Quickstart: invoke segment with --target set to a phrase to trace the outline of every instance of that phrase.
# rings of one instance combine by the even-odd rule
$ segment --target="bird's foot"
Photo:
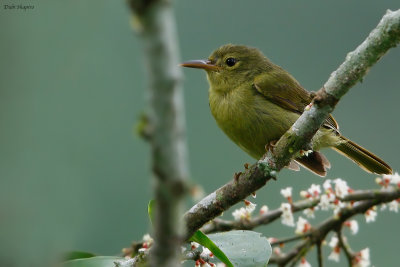
[[[266,143],[265,148],[266,152],[270,152],[273,153],[275,147],[278,140],[272,140],[274,141],[270,141],[267,145]]]

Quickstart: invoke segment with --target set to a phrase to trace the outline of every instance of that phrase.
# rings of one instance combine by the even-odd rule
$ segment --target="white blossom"
[[[309,231],[311,227],[310,223],[305,219],[300,216],[296,224],[296,228],[295,233],[301,235],[299,234],[303,234]]]
[[[369,248],[364,248],[366,249],[361,250],[356,257],[355,261],[356,261],[355,265],[352,266],[354,267],[369,267],[371,263],[370,262],[370,253]]]
[[[388,180],[390,184],[397,185],[399,185],[400,183],[400,175],[396,172],[393,174],[387,175],[383,175],[383,179],[386,180]]]
[[[397,200],[395,200],[391,201],[388,205],[389,207],[389,211],[392,211],[396,213],[398,212],[399,204]]]
[[[321,194],[319,205],[320,206],[322,210],[329,210],[333,205],[331,204],[331,200],[329,196],[335,197],[331,193],[328,197],[328,194],[323,194],[322,196]]]
[[[141,253],[143,253],[147,252],[147,250],[151,247],[153,243],[153,239],[149,234],[145,234],[142,239],[143,239],[143,243],[142,248],[139,249],[140,254]]]
[[[314,208],[308,208],[304,210],[303,213],[304,214],[308,217],[306,218],[315,218],[315,212]]]
[[[336,262],[339,262],[340,258],[340,246],[339,248],[338,246],[334,248],[330,254],[329,253],[328,259]]]
[[[386,185],[383,179],[379,177],[376,177],[375,180],[376,184],[383,186],[387,186]]]
[[[283,203],[282,202],[281,207],[282,212],[281,219],[282,224],[293,227],[294,225],[295,227],[294,221],[293,212],[292,214],[291,205],[288,203]]]
[[[341,210],[343,208],[347,205],[351,205],[352,204],[347,204],[341,201],[336,201],[334,205],[334,208],[333,213],[335,217],[338,217]]]
[[[370,261],[370,251],[368,247],[360,251],[361,257],[363,260],[367,260]]]
[[[333,181],[335,185],[335,193],[339,198],[343,198],[344,197],[348,194],[349,188],[346,181],[343,180],[339,178],[338,178]]]
[[[332,248],[332,251],[328,257],[328,259],[337,262],[339,262],[340,258],[340,253],[339,240],[336,236],[332,236],[328,246]]]
[[[145,234],[143,237],[143,241],[149,244],[152,244],[153,243],[153,239],[149,234]]]
[[[355,220],[352,220],[345,222],[345,225],[349,227],[352,234],[354,235],[358,233],[359,227],[358,222]]]
[[[286,187],[288,188],[281,189],[281,191],[280,192],[283,197],[287,198],[287,199],[292,197],[292,187]]]
[[[269,209],[267,205],[263,205],[260,209],[259,213],[262,214],[263,214],[267,213]]]
[[[249,213],[249,215],[255,210],[256,206],[257,205],[249,201],[245,200],[245,203],[246,209]]]
[[[338,246],[338,242],[339,242],[338,238],[336,236],[332,236],[330,241],[328,245],[330,246],[328,247],[334,248]]]
[[[248,219],[250,218],[250,214],[248,210],[246,208],[242,207],[239,209],[237,209],[232,212],[232,215],[236,221],[239,221],[244,219]]]
[[[200,255],[201,258],[206,258],[208,257],[213,258],[213,254],[208,248],[204,247],[203,248],[202,253]]]
[[[308,192],[304,190],[301,190],[303,191],[299,191],[301,192],[299,193],[302,198],[309,198],[310,196]]]
[[[332,188],[331,184],[331,180],[330,179],[326,179],[324,183],[323,182],[323,187],[326,193],[327,192],[331,192]]]
[[[191,242],[191,248],[192,250],[197,249],[200,245],[196,242]]]
[[[319,196],[321,193],[321,189],[320,185],[318,185],[312,184],[308,190],[308,193],[315,198]]]
[[[367,223],[372,222],[374,222],[376,220],[377,212],[375,210],[371,209],[370,209],[363,215],[365,215],[366,221]]]
[[[301,260],[299,265],[297,266],[300,267],[311,267],[311,264],[303,257]]]

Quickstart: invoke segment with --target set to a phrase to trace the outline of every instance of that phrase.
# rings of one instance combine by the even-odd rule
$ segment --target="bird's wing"
[[[282,69],[278,69],[256,76],[254,80],[254,86],[257,91],[270,101],[286,109],[299,114],[302,114],[306,106],[312,102],[312,95],[306,90],[288,73]],[[336,131],[339,129],[338,125],[334,118],[330,115],[324,123],[324,127],[330,128]]]
[[[282,70],[275,70],[256,76],[254,82],[254,86],[257,90],[260,93],[270,101],[286,109],[300,114],[303,113],[305,107],[310,103],[312,99],[309,92],[304,89],[291,75],[286,72]]]

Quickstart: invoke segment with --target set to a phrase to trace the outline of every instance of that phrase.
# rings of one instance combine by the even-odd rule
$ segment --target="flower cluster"
[[[195,267],[214,267],[218,266],[211,262],[210,263],[210,259],[214,257],[213,253],[208,249],[208,248],[202,247],[202,252],[201,252],[199,257],[195,262]],[[196,242],[191,242],[191,249],[194,250],[198,249],[201,246]]]
[[[337,262],[339,262],[340,258],[340,250],[339,241],[337,237],[333,235],[329,243],[329,247],[333,248],[332,249],[331,253],[329,254],[328,259]]]
[[[232,215],[236,221],[245,220],[247,220],[251,218],[251,214],[252,214],[256,207],[256,204],[253,203],[247,200],[244,200],[245,206],[235,210],[232,213]],[[265,212],[269,209],[264,207],[263,205],[264,211],[262,212]],[[260,212],[261,214],[261,209]]]
[[[371,263],[370,262],[370,253],[369,248],[365,248],[356,254],[353,260],[353,267],[369,267]]]
[[[280,212],[281,224],[294,228],[294,231],[297,236],[279,241],[277,238],[269,238],[269,242],[273,244],[273,254],[278,257],[286,254],[280,250],[284,248],[284,244],[290,240],[302,239],[312,234],[314,230],[318,230],[317,226],[313,227],[309,220],[315,218],[316,211],[331,211],[334,215],[329,219],[333,220],[340,219],[343,227],[349,230],[352,235],[356,235],[359,231],[359,224],[355,219],[343,220],[342,213],[351,211],[354,207],[362,203],[358,201],[349,199],[356,199],[364,193],[360,191],[355,192],[348,184],[345,180],[339,178],[331,180],[327,179],[321,185],[313,184],[305,190],[300,191],[300,196],[303,200],[298,202],[294,202],[292,187],[287,187],[280,190],[280,194],[284,197],[286,201],[281,203],[280,208],[270,212],[267,206],[263,205],[259,210],[259,216],[271,216],[272,219],[276,218],[276,213]],[[346,237],[341,231],[340,238],[340,243],[338,236],[334,235],[328,244],[325,240],[321,240],[323,245],[328,245],[331,249],[328,259],[336,262],[340,261],[341,250],[345,250],[347,257],[349,253],[352,261],[352,266],[359,267],[370,267],[369,248],[360,251],[355,253],[348,251]],[[244,200],[244,206],[233,211],[232,215],[236,221],[251,220],[257,205],[247,200]],[[400,189],[400,175],[396,173],[393,175],[384,175],[375,181],[384,189],[391,188]],[[220,266],[209,262],[210,255],[208,250],[204,249],[199,258],[196,262],[196,266]],[[371,206],[364,214],[367,223],[376,221],[378,210],[378,206]],[[385,204],[381,204],[380,210],[386,210],[398,212],[399,207],[399,198]],[[305,257],[299,259],[298,267],[311,267],[311,264],[307,261]],[[294,211],[302,211],[304,215],[295,218]],[[197,249],[198,245],[192,244],[192,249]]]
[[[140,253],[147,253],[150,248],[152,245],[154,241],[152,237],[148,234],[145,234],[143,237],[143,242],[142,247],[137,251]]]
[[[293,209],[297,203],[293,203],[293,188],[289,187],[281,189],[280,194],[288,201],[281,203],[280,207],[281,213],[281,221],[283,225],[295,227],[295,234],[300,235],[304,235],[313,229],[311,224],[306,218],[315,218],[315,212],[319,210],[333,212],[334,217],[340,218],[343,208],[351,208],[355,205],[357,205],[357,201],[350,201],[345,199],[350,194],[355,193],[345,180],[338,178],[333,180],[326,179],[322,185],[312,184],[308,189],[300,191],[300,196],[304,199],[310,200],[310,205],[302,211],[306,217],[299,216],[296,223],[293,213]],[[376,178],[376,183],[383,188],[400,188],[400,175],[396,173],[392,175],[384,175],[380,178]],[[367,248],[352,255],[353,262],[353,266],[360,267],[365,267],[370,266],[369,249]],[[341,247],[337,236],[333,236],[329,242],[329,246],[332,250],[328,257],[329,260],[339,262],[340,258]],[[359,229],[359,225],[357,221],[352,219],[344,222],[343,227],[348,228],[352,235],[358,234]],[[373,206],[364,213],[365,219],[367,223],[374,222],[377,216],[377,207]],[[387,209],[397,213],[399,209],[399,198],[381,206],[381,210]],[[310,263],[303,257],[298,266],[301,267],[311,267]],[[278,257],[281,253],[282,244],[278,247],[275,246],[273,251]],[[277,239],[271,240],[271,242],[277,242]],[[347,240],[344,235],[342,240]],[[326,244],[324,241],[322,244]]]

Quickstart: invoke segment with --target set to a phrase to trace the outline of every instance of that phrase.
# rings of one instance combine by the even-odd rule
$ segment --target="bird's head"
[[[207,72],[207,76],[212,89],[224,91],[230,91],[244,83],[252,83],[256,75],[263,72],[268,71],[271,65],[269,61],[258,49],[249,47],[242,45],[236,45],[228,44],[217,49],[205,60],[193,60],[182,63],[181,66],[186,67],[203,69]]]

